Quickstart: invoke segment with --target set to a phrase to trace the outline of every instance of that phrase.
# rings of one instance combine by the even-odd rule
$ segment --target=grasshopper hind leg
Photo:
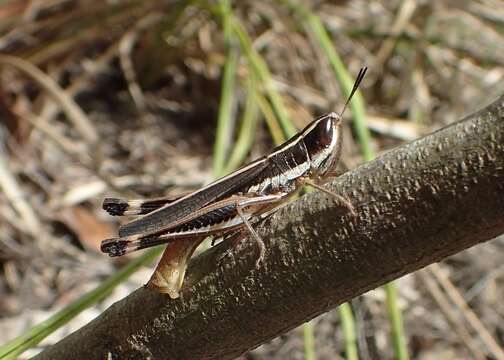
[[[191,238],[181,239],[168,243],[164,252],[156,268],[154,273],[148,283],[147,287],[168,295],[173,299],[178,298],[183,284],[187,267],[189,260],[196,249],[206,237],[206,236],[196,236]]]

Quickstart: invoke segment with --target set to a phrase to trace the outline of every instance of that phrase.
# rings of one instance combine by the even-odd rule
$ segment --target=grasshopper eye
[[[327,116],[316,123],[311,129],[306,129],[308,130],[303,140],[305,144],[311,159],[322,153],[326,149],[331,146],[335,134],[333,128],[333,121],[331,117]]]
[[[332,113],[321,118],[312,125],[312,127],[306,129],[303,139],[310,158],[313,170],[320,176],[322,176],[330,172],[336,165],[341,147],[340,136],[340,118],[336,113]]]

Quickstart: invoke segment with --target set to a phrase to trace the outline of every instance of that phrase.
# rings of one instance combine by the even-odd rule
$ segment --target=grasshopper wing
[[[152,234],[169,229],[179,218],[184,217],[221,198],[232,195],[248,187],[248,184],[255,182],[260,175],[268,166],[268,158],[261,158],[253,162],[222,178],[200,189],[145,215],[122,226],[119,230],[119,237],[125,237],[137,234],[146,235]]]

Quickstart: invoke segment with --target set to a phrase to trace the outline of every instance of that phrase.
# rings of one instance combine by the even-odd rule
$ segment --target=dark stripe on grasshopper
[[[177,233],[205,227],[211,225],[218,224],[237,216],[236,208],[236,204],[229,204],[231,205],[224,206],[213,211],[205,213],[191,221],[187,222],[172,229],[167,232],[169,233]]]
[[[204,227],[222,223],[237,216],[236,206],[239,200],[246,200],[245,196],[240,198],[223,200],[223,201],[211,204],[185,217],[174,223],[174,227],[161,229],[155,234],[137,234],[130,236],[104,240],[101,245],[101,251],[109,254],[109,256],[120,256],[129,252],[169,242],[171,240],[166,238],[167,235],[171,235],[172,239],[186,237],[191,237],[195,235],[191,230],[204,228]],[[218,229],[214,231],[206,231],[206,237],[218,232]],[[231,231],[227,227],[224,231]]]
[[[145,216],[126,224],[119,229],[119,235],[122,237],[138,234],[148,235],[156,233],[168,227],[177,220],[188,215],[217,200],[235,194],[237,189],[242,188],[259,174],[268,166],[265,158],[260,159],[213,183],[195,192],[181,198],[176,201],[150,213]]]
[[[138,235],[104,240],[101,245],[101,251],[107,253],[112,257],[121,256],[129,252],[138,250],[166,243],[172,241],[176,241],[177,238],[192,237],[196,235],[191,230],[201,229],[208,226],[220,224],[238,216],[236,209],[236,203],[232,203],[214,209],[214,210],[206,212],[195,218],[169,230],[161,231],[158,233],[144,236]],[[234,228],[239,228],[243,226],[242,222],[232,227],[227,227],[223,229],[213,229],[205,232],[205,236],[215,235],[221,233],[232,232]],[[213,205],[208,206],[213,208]]]
[[[229,234],[243,228],[244,224],[236,209],[238,205],[243,206],[242,211],[247,215],[247,219],[257,218],[261,214],[272,209],[285,199],[290,194],[282,193],[278,193],[280,194],[255,197],[236,196],[211,204],[192,215],[180,220],[177,226],[167,230],[161,231],[155,234],[143,235],[138,234],[126,237],[103,240],[101,247],[102,252],[106,252],[111,256],[120,256],[129,252],[177,240],[177,239],[198,236],[222,235]]]

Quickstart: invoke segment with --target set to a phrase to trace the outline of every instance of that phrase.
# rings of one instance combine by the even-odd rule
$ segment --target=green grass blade
[[[302,18],[306,25],[314,35],[327,57],[329,61],[336,78],[339,82],[345,96],[349,95],[353,85],[353,80],[346,69],[333,44],[330,37],[320,19],[320,18],[311,12],[305,7],[292,0],[283,1],[295,12]],[[401,312],[397,305],[397,294],[394,283],[390,283],[385,286],[387,298],[389,314],[392,330],[392,336],[396,354],[396,358],[401,360],[408,359],[408,353],[406,345]],[[366,124],[365,115],[365,107],[363,98],[358,90],[354,96],[350,104],[354,120],[353,122],[364,159],[368,162],[374,158],[374,153],[370,144],[370,134]],[[347,348],[347,353],[351,350]]]
[[[330,37],[319,17],[309,11],[308,9],[297,4],[293,5],[295,1],[287,1],[291,6],[303,19],[310,30],[314,35],[328,59],[334,74],[340,85],[345,97],[348,97],[352,89],[354,80],[350,75],[346,69],[332,42]],[[358,90],[349,105],[352,111],[354,127],[362,149],[363,156],[366,161],[370,161],[374,156],[370,143],[370,134],[366,124],[364,99]]]
[[[398,296],[397,293],[397,289],[394,282],[391,282],[383,286],[386,292],[387,305],[389,316],[389,320],[391,323],[391,333],[394,346],[395,354],[395,358],[399,360],[405,360],[409,359],[409,357],[403,325],[402,317],[402,313],[398,305],[397,300]]]
[[[284,142],[286,138],[281,128],[276,120],[273,110],[270,105],[270,104],[263,95],[258,93],[257,98],[258,104],[260,108],[273,139],[274,143],[278,145]]]
[[[290,137],[296,134],[297,130],[291,121],[287,110],[280,95],[276,90],[270,73],[266,63],[257,51],[253,48],[251,39],[243,26],[233,14],[231,9],[228,17],[230,25],[244,55],[247,59],[250,67],[255,74],[258,80],[260,89],[264,92],[274,112],[275,118],[280,123],[286,137]],[[198,4],[212,13],[221,20],[222,17],[222,11],[221,7],[215,6],[208,2],[203,2]]]
[[[216,133],[216,138],[214,146],[213,167],[214,178],[222,175],[224,170],[227,154],[230,145],[232,133],[232,114],[234,98],[235,82],[239,59],[239,53],[238,49],[234,44],[234,40],[230,25],[231,10],[229,0],[222,0],[218,3],[220,4],[225,43],[227,48],[227,54],[223,72],[222,86]]]
[[[297,130],[291,121],[280,95],[274,88],[271,75],[265,62],[252,46],[250,38],[241,24],[234,17],[231,21],[233,25],[234,32],[239,40],[242,49],[255,75],[260,82],[269,100],[269,104],[262,95],[257,94],[257,100],[273,138],[274,142],[278,145],[296,134]],[[315,351],[313,345],[314,341],[313,334],[313,328],[308,322],[303,327],[305,342],[305,358],[311,360],[315,360]],[[278,127],[275,118],[278,118],[280,124],[282,129]],[[260,92],[255,89],[254,93]]]
[[[241,125],[235,145],[227,163],[224,173],[229,173],[237,168],[242,164],[250,150],[254,141],[258,118],[258,110],[256,82],[255,76],[251,73],[247,76],[247,98],[241,121]]]
[[[304,324],[303,327],[304,352],[304,359],[307,360],[316,360],[315,345],[314,327],[313,326],[311,322],[309,321]]]
[[[344,93],[349,94],[353,83],[342,62],[333,46],[329,36],[318,17],[310,12],[304,7],[293,1],[287,0],[287,5],[299,15],[303,20],[308,28],[312,31],[326,55],[337,78]],[[341,305],[339,309],[341,315],[341,319],[345,340],[345,352],[347,357],[353,359],[358,359],[355,329],[355,324],[350,305],[346,303]],[[368,144],[369,134],[365,126],[363,102],[361,95],[357,93],[353,96],[353,100],[350,104],[354,118],[354,122],[358,136],[364,135],[365,140],[363,144]],[[363,145],[365,156],[372,156],[371,150],[367,145]]]
[[[345,354],[347,360],[355,360],[359,359],[358,354],[355,323],[352,312],[351,305],[348,303],[343,303],[338,309],[340,313],[341,322],[344,335],[345,343]]]
[[[15,359],[26,350],[35,346],[46,337],[65,324],[81,312],[95,303],[105,298],[113,289],[141,267],[149,263],[159,256],[164,247],[157,247],[148,251],[141,256],[133,260],[116,273],[93,290],[76,300],[48,319],[35,326],[23,334],[0,347],[0,360],[6,360]]]
[[[291,121],[287,110],[280,95],[275,89],[271,75],[265,62],[258,52],[253,48],[251,39],[250,38],[243,27],[236,18],[232,18],[232,23],[233,29],[240,43],[241,47],[249,62],[253,71],[255,72],[274,111],[277,117],[287,138],[296,134],[297,130]]]
[[[235,78],[239,57],[238,50],[235,48],[230,48],[227,57],[224,70],[222,85],[222,90],[217,122],[216,137],[214,148],[213,167],[214,177],[218,177],[223,171],[227,154],[229,147],[232,134],[232,117],[233,95],[235,84]]]

